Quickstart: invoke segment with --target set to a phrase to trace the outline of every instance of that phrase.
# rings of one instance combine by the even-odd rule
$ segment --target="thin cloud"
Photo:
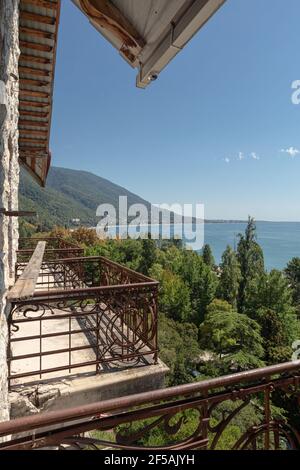
[[[281,149],[281,153],[285,153],[289,155],[289,156],[293,158],[299,154],[300,154],[300,150],[297,150],[299,149],[293,147],[292,145],[290,148],[285,149]]]
[[[260,156],[255,152],[251,152],[250,154],[245,154],[244,152],[240,151],[239,150],[237,157],[236,155],[231,158],[231,157],[232,156],[221,159],[226,163],[228,164],[232,161],[242,161],[250,159],[258,161],[260,160]]]

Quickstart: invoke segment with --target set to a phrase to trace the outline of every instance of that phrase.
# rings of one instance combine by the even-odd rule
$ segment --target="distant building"
[[[80,225],[81,219],[77,218],[73,218],[75,219],[71,219],[71,223],[74,225]]]

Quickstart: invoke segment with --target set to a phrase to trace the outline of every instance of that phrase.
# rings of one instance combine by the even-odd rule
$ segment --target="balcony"
[[[157,339],[157,304],[158,282],[100,256],[94,257],[73,257],[73,252],[82,248],[54,239],[38,240],[24,243],[19,253],[16,267],[17,281],[10,293],[11,309],[9,319],[8,376],[12,408],[11,421],[0,423],[0,449],[87,449],[154,450],[223,449],[225,440],[227,448],[238,450],[287,450],[300,448],[299,431],[294,427],[290,415],[282,416],[273,405],[278,399],[299,401],[300,387],[300,361],[292,362],[170,388],[161,389],[167,368],[159,361]],[[151,433],[163,435],[164,441],[157,446],[151,443]],[[231,438],[229,443],[225,433],[229,430]],[[27,409],[22,408],[24,399],[28,405]],[[60,258],[63,249],[64,258]]]
[[[157,331],[157,303],[158,285],[156,281],[102,257],[74,257],[74,254],[83,254],[83,250],[77,246],[69,245],[60,239],[30,240],[22,241],[23,249],[19,250],[16,268],[16,285],[9,294],[11,309],[8,321],[9,334],[8,345],[8,374],[9,388],[13,393],[27,387],[30,395],[31,387],[55,384],[68,380],[74,387],[74,380],[88,379],[88,382],[81,381],[79,385],[85,389],[99,387],[105,383],[106,393],[100,397],[112,396],[108,386],[111,380],[117,381],[125,389],[125,382],[130,380],[133,390],[137,380],[142,381],[143,390],[153,386],[161,387],[167,368],[158,360]],[[43,257],[34,246],[47,242]],[[34,291],[28,293],[27,282],[31,287],[35,271]],[[114,387],[117,394],[118,387]]]
[[[254,406],[258,413],[250,420],[248,415],[246,430],[241,431],[236,423],[232,442],[227,444],[227,448],[235,450],[291,450],[300,448],[300,434],[292,426],[288,419],[278,418],[271,403],[271,399],[278,393],[287,398],[293,397],[299,400],[300,384],[300,360],[290,363],[282,364],[195,383],[108,400],[81,406],[0,423],[0,438],[7,440],[0,445],[0,449],[20,450],[49,448],[63,450],[100,449],[143,450],[186,450],[190,449],[213,450],[219,449],[223,436],[249,406]],[[155,447],[147,443],[146,437],[159,429],[163,430],[164,443]],[[219,410],[218,419],[214,415]]]

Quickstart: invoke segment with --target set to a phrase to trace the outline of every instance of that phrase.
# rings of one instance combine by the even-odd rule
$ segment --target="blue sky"
[[[123,186],[154,203],[205,203],[206,218],[245,219],[249,213],[259,220],[281,220],[300,221],[300,156],[295,149],[300,149],[300,105],[294,105],[291,100],[293,80],[300,80],[299,41],[300,0],[228,0],[226,4],[162,73],[157,81],[146,90],[135,89],[135,72],[91,26],[86,19],[69,0],[63,2],[57,61],[51,147],[54,165],[90,171]]]

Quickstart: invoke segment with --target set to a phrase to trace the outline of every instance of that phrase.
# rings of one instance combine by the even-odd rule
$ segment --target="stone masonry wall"
[[[18,203],[19,166],[18,159],[18,67],[19,49],[18,34],[19,0],[1,0],[0,5],[0,208],[17,211]],[[6,303],[6,290],[14,281],[14,273],[15,253],[18,241],[18,219],[14,217],[9,217],[0,214],[0,421],[9,419],[9,411],[7,385],[6,347],[7,343],[7,324],[6,317],[8,309]]]

